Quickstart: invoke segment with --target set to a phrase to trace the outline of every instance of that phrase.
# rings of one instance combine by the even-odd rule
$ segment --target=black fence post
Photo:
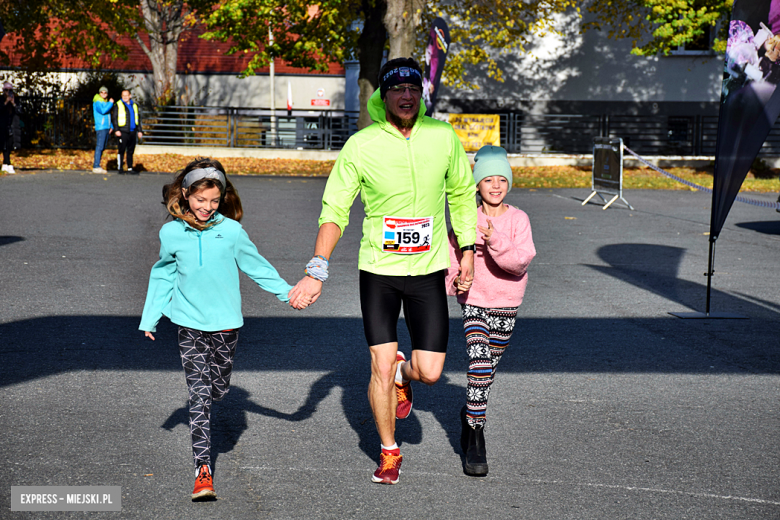
[[[323,150],[330,150],[332,145],[333,113],[324,113],[323,116]]]
[[[507,137],[508,150],[512,153],[520,153],[517,145],[518,139],[516,113],[511,112],[507,114]]]
[[[229,108],[227,112],[227,127],[229,138],[229,147],[234,149],[235,145],[235,135],[236,131],[235,124],[235,119],[234,115],[235,109]]]
[[[500,116],[505,117],[505,126],[506,130],[505,147],[508,153],[519,153],[519,148],[517,144],[518,141],[516,113],[512,112],[509,112]]]

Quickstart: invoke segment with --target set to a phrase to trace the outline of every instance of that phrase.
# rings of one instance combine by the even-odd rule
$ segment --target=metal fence
[[[168,107],[156,107],[144,116],[144,142],[148,144],[233,147],[240,148],[288,148],[329,150],[341,148],[351,134],[357,131],[357,114],[330,111],[314,112],[295,111],[290,114],[278,110],[274,118],[270,109],[252,108],[195,107],[172,106]]]
[[[291,112],[252,107],[157,106],[143,108],[144,144],[180,146],[202,146],[244,148],[278,148],[324,150],[338,150],[357,129],[358,112],[295,110]],[[718,117],[714,116],[659,116],[558,114],[532,115],[521,113],[500,113],[501,144],[511,153],[534,154],[554,153],[571,154],[591,154],[593,137],[619,137],[638,154],[646,155],[715,155]],[[91,103],[58,99],[21,97],[23,147],[91,148],[95,146]],[[760,155],[780,155],[780,125],[775,125],[763,146]]]
[[[94,148],[95,142],[94,122],[91,103],[66,100],[56,98],[20,96],[18,107],[20,115],[23,148]]]

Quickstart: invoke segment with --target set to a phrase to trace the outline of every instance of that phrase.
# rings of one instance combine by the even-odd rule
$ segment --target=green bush
[[[88,73],[85,78],[78,83],[75,88],[69,91],[66,97],[72,101],[79,101],[91,103],[94,97],[98,93],[101,86],[107,86],[109,94],[107,98],[113,98],[115,101],[120,99],[122,90],[129,88],[124,82],[123,78],[115,72],[110,72],[94,71]]]

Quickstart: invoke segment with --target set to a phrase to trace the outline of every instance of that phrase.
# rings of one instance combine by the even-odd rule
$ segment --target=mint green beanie
[[[498,175],[505,177],[508,182],[508,191],[511,191],[513,179],[511,167],[508,161],[506,150],[499,146],[487,145],[479,149],[474,159],[475,163],[473,173],[475,183],[477,184],[487,177]]]

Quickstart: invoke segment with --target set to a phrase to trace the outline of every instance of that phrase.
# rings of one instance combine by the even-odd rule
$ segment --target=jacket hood
[[[367,104],[368,111],[370,116],[373,121],[382,125],[387,124],[386,113],[386,104],[381,98],[380,89],[377,89],[372,95]],[[418,121],[421,121],[427,109],[422,99],[421,98],[418,116]]]
[[[95,102],[104,102],[102,101],[108,102],[108,98],[104,100],[99,94],[95,94],[92,101]]]

